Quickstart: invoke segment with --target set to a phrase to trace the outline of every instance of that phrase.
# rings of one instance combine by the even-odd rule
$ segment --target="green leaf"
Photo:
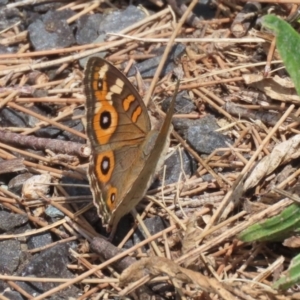
[[[300,255],[298,255],[294,258],[293,258],[287,271],[286,275],[283,276],[273,284],[272,288],[277,289],[286,290],[291,287],[295,284],[299,283],[300,279]]]
[[[285,239],[288,235],[290,233],[300,228],[300,205],[296,203],[286,208],[278,215],[270,218],[261,223],[255,224],[251,226],[245,230],[241,232],[238,238],[245,242],[262,241],[281,241]]]
[[[300,37],[298,33],[288,23],[281,19],[275,16],[270,14],[263,17],[262,24],[267,28],[273,30],[276,37],[276,46],[281,57],[286,67],[286,69],[294,83],[298,95],[300,95],[300,59],[299,55],[300,51]]]

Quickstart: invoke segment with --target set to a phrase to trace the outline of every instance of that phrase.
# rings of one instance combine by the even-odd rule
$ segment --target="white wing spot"
[[[103,170],[107,170],[109,166],[109,164],[107,160],[103,160],[102,163],[102,168]]]
[[[122,90],[123,90],[124,82],[122,80],[118,78],[116,81],[116,82],[112,87],[111,85],[110,91],[113,93],[117,94],[121,94]]]
[[[98,101],[95,103],[95,107],[94,112],[96,115],[100,109],[101,111],[102,105],[102,103]]]
[[[108,70],[109,66],[106,64],[105,63],[99,71],[98,74],[99,74],[99,78],[103,79],[105,75]]]
[[[103,126],[104,125],[109,123],[109,118],[107,116],[103,116],[102,121]]]

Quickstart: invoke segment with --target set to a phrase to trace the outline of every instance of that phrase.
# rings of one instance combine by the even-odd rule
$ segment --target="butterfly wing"
[[[88,173],[94,200],[96,206],[100,215],[105,223],[110,222],[112,216],[119,211],[118,205],[120,204],[130,189],[144,165],[145,159],[142,146],[151,127],[147,110],[140,96],[136,90],[126,77],[116,68],[102,59],[94,57],[89,59],[85,73],[84,87],[86,96],[87,125],[87,133],[91,144],[92,152]]]

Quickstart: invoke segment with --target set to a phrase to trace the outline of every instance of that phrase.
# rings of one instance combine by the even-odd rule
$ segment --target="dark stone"
[[[184,139],[199,153],[209,154],[213,152],[216,148],[227,147],[226,142],[232,143],[229,139],[220,133],[214,131],[219,128],[213,116],[209,115],[203,118],[195,120],[185,119],[174,119],[173,124],[175,129],[181,136]]]
[[[102,51],[98,53],[97,53],[84,57],[79,60],[79,63],[82,68],[86,68],[85,67],[89,58],[94,57],[104,58],[106,56],[107,52],[108,51]],[[97,39],[93,41],[93,44],[100,43],[105,41],[106,34],[100,34]]]
[[[20,174],[11,179],[8,184],[8,189],[12,192],[18,195],[21,195],[22,187],[25,181],[32,177],[32,174],[28,173],[22,173],[24,174]]]
[[[0,280],[0,292],[2,293],[8,286],[6,282],[2,280]]]
[[[51,205],[50,205],[46,208],[45,213],[45,214],[51,218],[56,218],[60,219],[64,217],[65,216],[64,213],[55,207]]]
[[[41,15],[39,13],[32,11],[31,7],[29,8],[25,7],[23,12],[24,16],[23,18],[24,20],[24,25],[26,26],[26,30],[30,24],[36,21],[36,20],[41,18]]]
[[[99,35],[99,30],[102,19],[103,21],[103,16],[99,14],[95,14],[91,15],[85,15],[81,17],[77,20],[77,26],[76,39],[77,43],[81,45],[86,44],[92,43],[95,39],[96,40]]]
[[[139,71],[143,78],[151,77],[152,78],[153,77],[160,62],[162,58],[163,53],[165,49],[165,47],[160,47],[162,48],[156,49],[150,54],[156,54],[156,56],[152,58],[143,61],[143,62],[135,64],[129,71],[128,74],[129,77],[135,75],[137,70]],[[172,47],[172,48],[164,65],[164,66],[160,75],[163,76],[173,71],[176,66],[175,62],[177,58],[183,54],[185,50],[185,46],[182,44],[177,44]]]
[[[5,54],[16,53],[18,51],[17,47],[8,46],[0,45],[0,54]]]
[[[179,178],[179,174],[183,172],[188,176],[189,176],[193,175],[197,168],[197,164],[195,160],[189,155],[189,153],[184,150],[180,149],[181,153],[181,158],[179,153],[179,149],[177,149],[172,155],[165,160],[166,170],[165,180],[165,184],[169,184],[177,182]],[[163,170],[161,170],[158,177],[161,182],[163,179]],[[182,161],[181,159],[182,156]]]
[[[69,263],[68,252],[69,244],[62,244],[53,247],[33,256],[30,262],[19,272],[19,276],[37,277],[44,278],[50,277],[57,278],[74,278],[74,276],[67,268],[67,264]],[[32,295],[38,295],[47,291],[59,285],[59,284],[51,282],[31,282],[30,284],[25,282],[18,282],[17,284],[25,290]],[[56,295],[56,297],[72,297],[77,298],[79,290],[73,285],[69,287],[69,288],[59,292]]]
[[[94,237],[90,245],[92,251],[100,255],[104,260],[108,260],[122,252],[122,250],[116,247],[110,243],[106,240],[100,237]],[[135,258],[128,256],[126,256],[122,258],[112,263],[112,264],[114,268],[117,272],[121,272],[127,268],[135,262],[137,262]]]
[[[68,126],[68,127],[80,132],[84,132],[85,130],[83,125],[80,119],[76,119],[78,120],[69,120],[61,122],[63,125]],[[62,133],[66,140],[70,141],[84,144],[86,141],[86,140],[68,131],[65,131]]]
[[[7,299],[14,300],[24,300],[24,299],[21,294],[15,291],[8,291],[10,290],[6,291],[3,293],[3,297],[4,295]]]
[[[15,240],[3,240],[5,241],[0,241],[0,273],[3,274],[11,274],[15,271],[16,271],[19,265],[19,259],[21,254],[21,250],[19,241]]]
[[[45,154],[46,153],[42,150],[37,150],[29,148],[27,148],[26,151],[35,155],[44,156]],[[28,157],[25,159],[31,162],[37,163],[39,161],[36,158],[32,157]]]
[[[61,182],[62,185],[66,184],[70,185],[74,185],[72,186],[65,186],[64,188],[66,192],[69,196],[80,196],[91,195],[90,189],[88,181],[79,180],[74,178],[68,177],[62,177]],[[82,187],[77,187],[78,184],[86,184],[87,186],[86,188]]]
[[[47,245],[52,243],[53,241],[52,237],[50,233],[51,232],[46,232],[39,234],[30,236],[27,243],[28,249],[33,249],[42,247],[47,246]]]
[[[0,0],[0,6],[3,6],[7,4],[8,2],[8,0]]]
[[[62,132],[61,129],[58,128],[53,126],[48,126],[44,128],[41,128],[35,132],[36,137],[51,138],[55,138]]]
[[[20,226],[28,222],[28,218],[27,215],[16,214],[7,212],[8,211],[3,211],[0,211],[0,232],[5,232],[10,231],[16,227]]]
[[[48,95],[48,91],[44,89],[36,89],[33,93],[33,97],[40,98],[49,96]]]
[[[196,5],[193,10],[193,13],[202,19],[207,19],[205,20],[213,19],[215,15],[216,11],[215,7],[213,7],[210,5],[209,4],[210,0],[200,0]]]
[[[134,6],[130,5],[124,10],[122,11],[115,11],[110,14],[107,15],[103,20],[100,25],[100,29],[99,32],[101,33],[105,33],[110,32],[114,33],[118,32],[127,27],[134,24],[139,21],[145,18],[146,15],[141,10]]]
[[[39,123],[41,122],[40,119],[39,119],[35,117],[30,115],[26,115],[26,122],[29,127],[35,127],[37,123]],[[39,115],[46,116],[46,113],[41,109],[38,106],[34,105],[29,108],[30,110],[31,111]]]
[[[65,10],[61,11],[49,11],[44,15],[42,20],[38,19],[34,22],[29,25],[28,29],[30,42],[31,42],[35,50],[44,50],[69,47],[75,43],[75,39],[71,27],[67,24],[66,20],[74,14],[71,10]]]
[[[153,216],[155,217],[145,219],[144,222],[144,223],[146,226],[151,235],[153,235],[165,229],[166,227],[166,225],[164,221],[161,217],[157,216]],[[144,236],[142,233],[143,231],[140,225],[139,225],[137,230],[136,231],[133,236],[134,242],[135,245],[143,240],[144,240]]]
[[[188,91],[182,91],[176,95],[175,106],[174,114],[175,113],[184,114],[188,114],[196,110],[196,105],[191,101],[190,97],[187,92]],[[165,112],[167,112],[170,105],[171,101],[173,97],[171,96],[164,100],[162,104],[162,110]]]
[[[0,113],[0,126],[3,127],[27,127],[26,120],[26,116],[25,114],[21,112],[16,112],[18,111],[8,108],[3,108]]]
[[[1,31],[11,26],[20,21],[21,21],[21,15],[18,9],[14,8],[9,8],[11,9],[2,9],[0,12],[0,31]]]
[[[53,1],[55,2],[49,1],[49,3],[35,4],[34,3],[30,5],[33,5],[33,11],[41,13],[45,13],[51,10],[55,10],[66,4],[64,1],[59,2]]]

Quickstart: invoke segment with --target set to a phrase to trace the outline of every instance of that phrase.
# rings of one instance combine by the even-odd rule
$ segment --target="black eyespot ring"
[[[105,130],[106,129],[108,129],[111,125],[111,113],[109,111],[105,111],[101,113],[100,120],[100,127]]]

